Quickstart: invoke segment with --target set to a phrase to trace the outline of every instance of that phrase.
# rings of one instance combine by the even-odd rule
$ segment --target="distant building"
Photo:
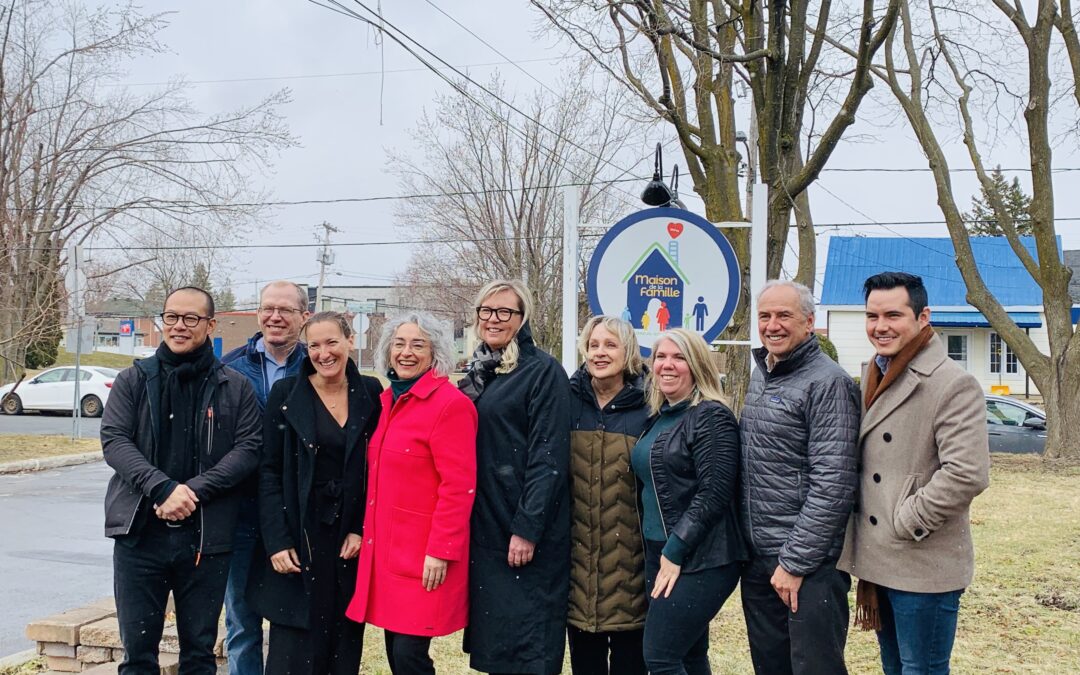
[[[1069,287],[1072,300],[1075,305],[1080,305],[1080,250],[1064,251],[1064,262],[1072,271],[1072,276]]]
[[[829,241],[828,256],[818,318],[824,315],[826,329],[838,352],[840,365],[852,376],[861,376],[862,367],[874,354],[865,332],[865,304],[862,286],[867,277],[886,271],[902,271],[921,276],[927,289],[931,310],[931,324],[944,342],[949,356],[977,378],[987,391],[992,386],[1008,386],[1012,394],[1036,394],[1037,390],[1014,353],[980,312],[966,301],[967,290],[957,265],[952,238],[848,237],[832,237]],[[1043,353],[1049,352],[1041,289],[1027,272],[1004,237],[972,237],[970,241],[978,268],[987,286],[1018,326],[1024,330]],[[1037,258],[1033,237],[1022,237],[1023,246]]]

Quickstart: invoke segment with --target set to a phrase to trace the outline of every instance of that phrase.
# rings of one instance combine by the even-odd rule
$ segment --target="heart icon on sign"
[[[669,222],[667,226],[667,230],[670,236],[674,239],[679,237],[683,231],[683,224],[679,222]]]

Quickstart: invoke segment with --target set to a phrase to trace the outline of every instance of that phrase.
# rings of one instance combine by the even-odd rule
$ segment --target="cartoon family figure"
[[[682,325],[689,326],[691,314],[695,320],[695,330],[699,332],[705,332],[705,319],[709,314],[708,309],[703,296],[698,296],[697,301],[693,308],[692,313],[684,315]],[[655,315],[657,332],[663,332],[669,328],[671,316],[666,302],[661,301]],[[643,331],[648,332],[653,319],[647,308],[640,317],[640,326]],[[632,323],[632,319],[629,307],[625,306],[620,318]]]

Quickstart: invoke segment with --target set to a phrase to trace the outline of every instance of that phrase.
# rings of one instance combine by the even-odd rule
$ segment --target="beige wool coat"
[[[989,485],[989,451],[984,396],[978,381],[948,357],[941,339],[935,335],[923,350],[912,359],[904,373],[864,412],[860,430],[860,478],[857,502],[849,523],[838,568],[860,578],[888,588],[912,592],[937,593],[965,589],[974,577],[974,556],[969,517],[969,503]],[[865,399],[866,377],[862,378]]]

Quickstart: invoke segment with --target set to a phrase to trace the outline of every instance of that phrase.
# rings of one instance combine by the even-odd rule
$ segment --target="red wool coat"
[[[381,392],[382,408],[379,424],[369,444],[367,501],[356,590],[346,614],[350,619],[408,635],[441,636],[461,629],[467,624],[469,523],[475,493],[477,413],[472,402],[447,379],[428,371],[393,404],[391,389]],[[431,593],[422,588],[422,574],[425,554],[449,561],[445,582]]]

